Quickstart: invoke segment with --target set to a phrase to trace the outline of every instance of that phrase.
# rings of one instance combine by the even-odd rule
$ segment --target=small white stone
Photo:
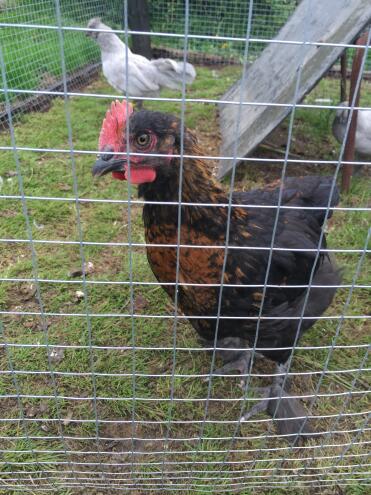
[[[80,300],[84,298],[84,292],[79,290],[75,292],[75,295],[78,300]]]

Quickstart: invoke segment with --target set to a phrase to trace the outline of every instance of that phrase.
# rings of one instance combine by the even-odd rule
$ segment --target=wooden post
[[[349,99],[349,104],[350,106],[354,100],[354,106],[359,106],[360,91],[361,83],[359,87],[356,95],[355,93],[358,79],[361,67],[364,50],[364,48],[357,48],[353,61],[350,86]],[[358,110],[353,110],[352,117],[344,152],[344,161],[354,161],[355,139],[357,124]],[[353,169],[353,165],[345,164],[342,170],[342,191],[345,192],[349,191]],[[356,42],[357,45],[366,45],[368,36],[364,33]]]
[[[147,0],[128,0],[128,22],[130,30],[137,31],[150,31],[150,22],[148,2]],[[133,52],[141,55],[149,59],[153,58],[152,57],[150,35],[142,35],[136,34],[132,36],[132,47]]]
[[[249,66],[247,75],[241,88],[241,80],[233,85],[222,97],[219,106],[219,118],[222,140],[219,156],[225,157],[220,162],[218,176],[223,177],[235,164],[234,156],[244,157],[251,153],[291,111],[293,101],[300,102],[341,55],[344,50],[341,44],[348,44],[358,36],[371,21],[371,4],[370,0],[309,0],[302,0],[277,36],[280,41],[293,40],[304,44],[269,43],[257,59]],[[320,40],[322,44],[317,46],[313,44],[306,45],[306,40]],[[298,67],[302,67],[300,84],[297,88]],[[312,13],[308,23],[308,12]],[[241,99],[244,104],[240,106]]]
[[[346,48],[342,55],[340,60],[341,64],[341,72],[340,93],[340,102],[343,102],[347,100],[347,93],[346,89],[347,77],[347,51]]]

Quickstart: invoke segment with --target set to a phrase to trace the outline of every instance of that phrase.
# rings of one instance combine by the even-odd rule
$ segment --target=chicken
[[[310,328],[331,303],[340,280],[334,260],[322,253],[315,261],[327,204],[336,205],[339,199],[336,186],[330,201],[332,177],[315,176],[287,178],[283,186],[282,205],[294,207],[323,207],[323,209],[280,209],[274,240],[274,249],[269,272],[268,287],[263,299],[263,290],[277,209],[252,207],[256,205],[277,205],[280,186],[279,181],[257,190],[234,193],[230,217],[230,225],[219,321],[217,321],[219,295],[225,254],[226,228],[228,221],[228,195],[214,178],[203,159],[185,157],[182,162],[182,199],[180,232],[178,305],[205,343],[228,349],[219,352],[225,363],[215,374],[227,374],[234,370],[247,375],[252,357],[251,347],[256,343],[259,354],[276,362],[279,373],[270,387],[259,390],[265,398],[242,417],[246,420],[264,409],[276,419],[278,431],[294,441],[309,435],[312,430],[305,417],[306,413],[300,402],[291,396],[283,378],[292,347],[301,335]],[[176,245],[178,236],[178,194],[180,171],[180,159],[171,155],[179,155],[182,129],[180,120],[173,116],[157,112],[142,111],[135,113],[130,105],[115,101],[107,112],[100,134],[99,143],[100,156],[93,168],[93,175],[100,176],[112,171],[114,178],[138,184],[138,194],[148,202],[142,208],[148,261],[154,274],[161,284],[176,281],[177,249],[168,245]],[[195,136],[188,129],[184,129],[184,155],[202,156]],[[311,289],[305,305],[306,289],[315,262],[313,284],[321,287]],[[116,154],[128,150],[125,139],[128,125],[130,152],[143,156]],[[163,285],[165,291],[174,298],[174,285]],[[257,324],[261,303],[263,307],[258,332]],[[321,248],[327,246],[324,236]],[[284,396],[279,402],[274,398]]]
[[[355,151],[360,154],[370,158],[371,156],[371,109],[369,110],[359,110],[357,117],[357,125],[355,141]],[[337,109],[335,117],[332,126],[333,135],[341,145],[344,139],[349,113],[349,105],[347,101],[340,103],[340,106],[347,107],[343,109]]]
[[[133,53],[117,35],[112,32],[87,31],[87,35],[93,38],[99,44],[101,51],[102,65],[103,73],[110,85],[118,91],[125,94],[130,97],[157,97],[162,88],[179,89],[182,87],[183,74],[185,79],[185,84],[191,84],[194,80],[196,76],[196,72],[193,66],[189,63],[178,62],[171,59],[166,59],[162,58],[153,60],[149,60],[143,56]],[[91,29],[102,29],[111,31],[110,27],[101,22],[100,18],[93,18],[88,23],[87,27]]]

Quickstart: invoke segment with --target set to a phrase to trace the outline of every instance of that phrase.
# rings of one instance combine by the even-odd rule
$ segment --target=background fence
[[[9,85],[22,89],[46,88],[61,78],[61,63],[57,32],[43,28],[23,29],[10,26],[2,28],[2,41]],[[226,2],[220,1],[196,1],[190,3],[189,20],[189,33],[209,37],[210,39],[194,39],[189,41],[189,50],[197,50],[205,54],[217,54],[229,58],[233,56],[240,61],[243,54],[244,43],[211,39],[216,37],[245,37],[249,2],[239,1]],[[119,29],[123,28],[123,8],[121,0],[112,0],[104,1],[94,0],[79,2],[65,0],[60,2],[62,23],[66,26],[84,26],[90,18],[100,16],[113,28]],[[56,25],[55,1],[51,0],[37,1],[6,1],[0,11],[0,22],[13,24],[20,23],[39,25]],[[260,0],[254,3],[252,36],[267,39],[274,37],[295,7],[296,1]],[[184,1],[180,0],[149,2],[151,25],[152,32],[183,34],[185,20]],[[66,31],[64,37],[66,71],[69,73],[90,63],[99,61],[100,55],[98,47],[82,37],[80,32]],[[152,36],[152,44],[156,46],[183,48],[182,38]],[[252,60],[264,46],[257,42],[250,50],[249,56]]]
[[[70,87],[66,78],[88,64],[99,62],[99,48],[81,31],[67,28],[84,28],[89,19],[97,15],[113,27],[121,30],[124,7],[122,1],[10,1],[0,3],[1,111],[6,114],[7,128],[0,131],[0,275],[2,283],[0,290],[0,493],[27,492],[88,493],[146,492],[217,493],[265,491],[274,494],[290,489],[295,493],[367,493],[369,480],[369,264],[370,219],[369,196],[369,157],[356,157],[355,167],[363,172],[353,179],[352,189],[342,200],[327,228],[329,247],[344,270],[336,298],[327,312],[295,347],[289,374],[293,381],[293,393],[302,397],[317,434],[306,444],[295,446],[288,444],[265,414],[240,423],[241,408],[255,404],[256,394],[243,394],[236,376],[203,380],[210,375],[211,354],[199,344],[192,327],[166,296],[147,265],[141,217],[142,204],[126,186],[111,180],[93,181],[90,168],[95,159],[100,126],[107,107],[117,94],[101,76],[76,90]],[[195,130],[210,167],[216,167],[220,141],[216,106],[206,101],[218,99],[241,76],[248,61],[253,60],[287,20],[298,1],[258,0],[253,2],[209,0],[205,1],[149,2],[153,45],[184,49],[184,34],[208,36],[188,39],[187,49],[201,54],[195,82],[186,92],[163,91],[162,98],[144,103],[147,108],[182,115],[188,127]],[[331,174],[336,180],[345,148],[333,139],[330,126],[339,97],[339,80],[326,77],[301,103],[294,100],[291,115],[236,172],[232,187],[245,191],[287,175]],[[49,103],[46,112],[14,112],[18,102],[46,90],[59,96]],[[249,379],[254,386],[269,381],[275,369],[266,361],[255,365]],[[202,66],[202,55],[219,54],[232,63],[212,67]],[[361,107],[371,107],[370,82],[362,79]],[[260,38],[245,51],[246,43],[228,39],[246,36],[249,13],[251,17],[250,38]],[[38,99],[32,109],[44,107]],[[49,89],[55,84],[62,84],[58,91]]]

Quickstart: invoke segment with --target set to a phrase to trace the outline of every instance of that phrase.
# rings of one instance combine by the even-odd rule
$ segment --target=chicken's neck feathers
[[[182,206],[181,222],[190,225],[197,222],[202,218],[208,218],[208,222],[216,222],[220,224],[223,217],[227,216],[227,208],[218,208],[217,213],[212,206],[202,206],[206,204],[213,204],[228,203],[228,198],[220,183],[215,179],[207,163],[200,159],[194,158],[184,158],[182,165],[179,158],[175,158],[170,166],[174,172],[167,177],[159,177],[158,181],[149,185],[144,185],[139,188],[139,195],[148,201],[168,202],[175,203],[179,202],[179,185],[180,175],[182,175],[182,182],[181,199],[182,203],[197,203],[201,206]],[[143,219],[148,225],[152,222],[178,225],[178,210],[177,205],[171,206],[167,204],[146,204],[143,211]],[[184,149],[184,155],[202,155],[201,151],[195,147]]]
[[[103,52],[108,55],[111,56],[118,52],[125,57],[127,52],[129,58],[132,54],[130,49],[118,36],[113,33],[107,33],[103,32],[98,35],[97,41],[102,51],[103,56]]]

